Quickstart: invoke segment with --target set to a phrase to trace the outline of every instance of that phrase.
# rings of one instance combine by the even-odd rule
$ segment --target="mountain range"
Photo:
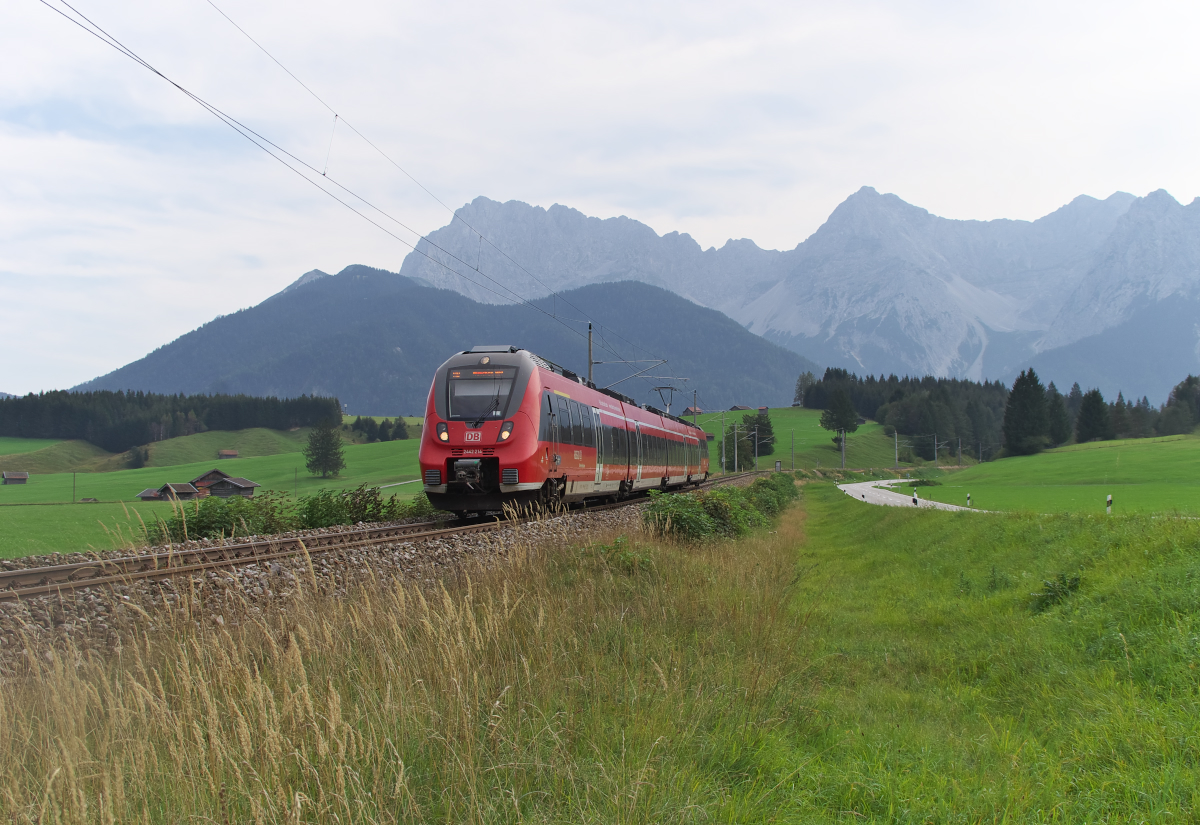
[[[644,402],[678,412],[691,404],[695,387],[702,407],[717,409],[735,404],[780,406],[790,403],[797,375],[818,367],[803,357],[751,333],[729,318],[656,286],[638,282],[592,284],[527,304],[489,305],[453,291],[428,286],[394,272],[354,264],[332,276],[315,269],[257,306],[218,318],[122,368],[75,388],[79,390],[132,389],[165,393],[238,393],[291,397],[306,394],[338,396],[350,413],[379,415],[422,414],[435,368],[452,354],[479,344],[517,344],[583,375],[587,367],[587,322],[575,319],[570,305],[584,307],[606,322],[595,343],[596,380]],[[658,394],[653,386],[678,386],[681,392]],[[649,365],[647,377],[621,380]],[[640,362],[655,358],[670,359],[664,367]]]
[[[623,217],[600,220],[559,204],[546,209],[514,201],[501,203],[481,197],[462,207],[448,225],[431,233],[403,263],[400,273],[422,283],[454,290],[482,302],[502,303],[600,283],[634,280],[654,285],[730,316],[751,331],[822,364],[873,374],[888,373],[1010,380],[1022,369],[1033,365],[1046,380],[1151,398],[1161,402],[1175,383],[1200,368],[1200,198],[1184,207],[1162,189],[1141,198],[1119,192],[1103,200],[1081,196],[1039,220],[951,220],[865,186],[841,203],[815,233],[789,251],[764,250],[746,238],[705,250],[688,235],[672,232],[661,236],[642,223]]]

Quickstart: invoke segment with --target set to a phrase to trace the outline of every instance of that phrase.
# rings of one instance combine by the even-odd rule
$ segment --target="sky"
[[[452,210],[480,195],[544,206],[561,203],[598,217],[627,215],[661,232],[686,231],[705,247],[747,237],[766,248],[791,249],[817,229],[838,203],[865,184],[952,219],[1038,218],[1082,194],[1103,198],[1117,190],[1142,195],[1163,187],[1184,204],[1200,193],[1200,50],[1200,4],[1180,2],[653,2],[411,2],[407,0],[212,0],[311,90],[289,76],[205,0],[70,0],[73,6],[165,75],[312,167],[308,181],[245,139],[168,83],[57,14],[62,0],[9,0],[0,7],[0,328],[0,392],[21,393],[68,388],[131,362],[217,316],[256,304],[315,267],[331,273],[355,262],[397,271],[415,236],[448,223]],[[321,192],[341,185],[386,212],[387,234]]]

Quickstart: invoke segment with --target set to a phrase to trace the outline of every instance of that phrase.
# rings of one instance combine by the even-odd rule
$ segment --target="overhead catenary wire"
[[[493,278],[477,266],[472,268],[468,263],[342,184],[235,118],[192,92],[160,71],[65,0],[57,0],[75,15],[68,14],[48,0],[37,0],[48,8],[168,83],[260,149],[334,200],[388,235],[444,269],[506,301],[513,301],[541,313],[582,338],[586,336],[552,314],[537,306],[506,285]],[[491,282],[503,292],[498,291],[469,277],[452,266],[423,250],[418,245],[398,235],[304,173],[304,168],[362,204],[434,248]],[[622,355],[607,345],[605,348],[620,359]]]

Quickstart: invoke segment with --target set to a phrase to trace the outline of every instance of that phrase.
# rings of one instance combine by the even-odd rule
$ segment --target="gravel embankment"
[[[581,543],[590,533],[640,528],[640,504],[608,511],[568,514],[561,517],[506,526],[491,531],[421,540],[392,539],[369,547],[319,552],[307,558],[303,555],[158,581],[141,580],[121,585],[84,588],[59,595],[37,597],[18,602],[0,602],[0,673],[13,673],[27,656],[39,656],[50,662],[67,651],[101,653],[117,650],[129,636],[184,622],[232,627],[269,607],[285,607],[300,587],[315,584],[319,592],[339,598],[354,584],[403,580],[432,584],[468,564],[488,566],[504,559],[519,544],[527,547]],[[55,554],[2,562],[5,569],[24,569],[96,559],[96,554]],[[285,534],[289,536],[336,532],[337,528]],[[214,545],[219,542],[189,542],[185,547]],[[128,551],[102,555],[129,557]],[[166,548],[150,548],[142,552],[161,551]]]

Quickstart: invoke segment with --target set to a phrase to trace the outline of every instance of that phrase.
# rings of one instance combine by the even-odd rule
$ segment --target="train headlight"
[[[449,438],[447,423],[441,422],[436,425],[437,438],[443,442],[448,442]]]
[[[514,421],[506,421],[502,426],[497,439],[497,443],[507,441],[511,436],[514,425]]]

